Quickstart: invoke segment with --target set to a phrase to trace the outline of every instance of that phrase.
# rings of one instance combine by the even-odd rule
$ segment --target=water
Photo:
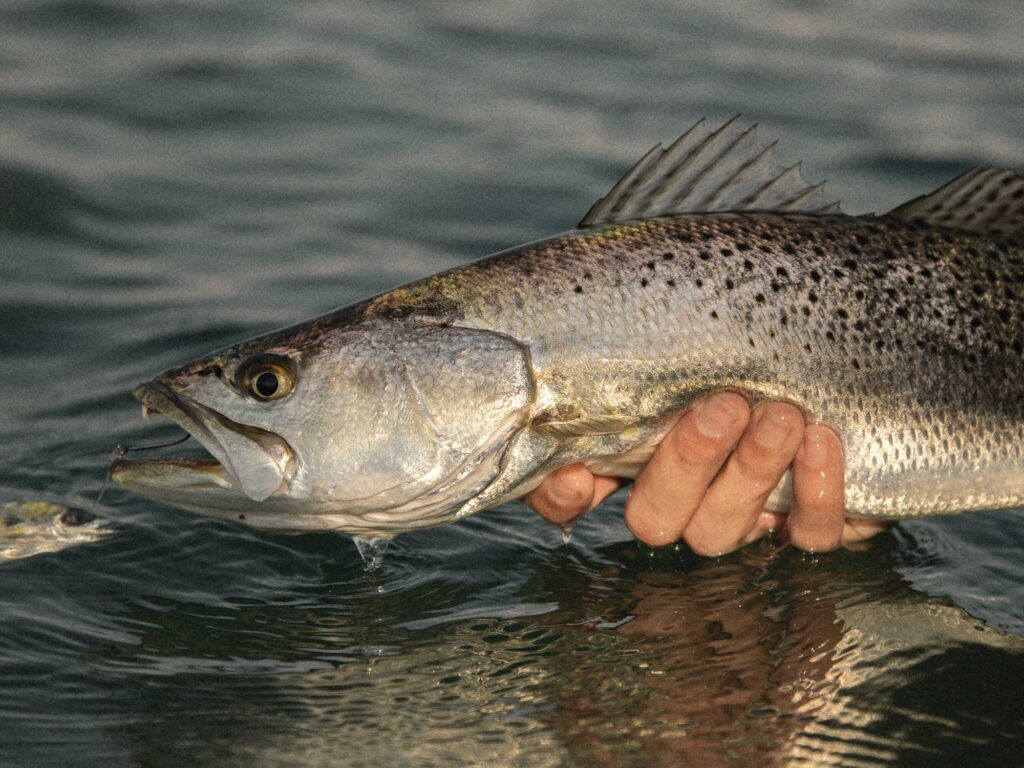
[[[973,163],[1020,164],[1024,158],[1024,51],[1018,2],[690,3],[639,2],[309,3],[11,0],[0,9],[0,349],[4,386],[0,417],[0,502],[44,499],[89,509],[113,446],[173,439],[175,427],[141,419],[128,388],[155,372],[245,336],[298,320],[423,274],[570,227],[638,154],[705,115],[716,122],[740,111],[781,141],[783,159],[804,159],[810,179],[829,178],[850,211],[881,210],[936,186]],[[350,538],[333,534],[277,536],[165,509],[110,487],[99,506],[116,531],[101,541],[0,565],[0,765],[688,765],[1013,765],[1024,747],[1024,526],[1015,512],[906,523],[863,550],[812,558],[764,543],[717,561],[637,547],[622,524],[622,496],[574,527],[570,541],[516,504],[443,528],[402,536],[370,572]]]

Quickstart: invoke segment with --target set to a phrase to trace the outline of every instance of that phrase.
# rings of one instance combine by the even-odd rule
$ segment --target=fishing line
[[[188,432],[180,438],[168,442],[138,446],[130,446],[123,444],[118,444],[112,451],[108,460],[106,474],[98,494],[92,506],[92,513],[95,514],[99,504],[108,486],[111,476],[111,469],[113,464],[117,459],[130,452],[143,451],[175,446],[184,442],[192,436]]]

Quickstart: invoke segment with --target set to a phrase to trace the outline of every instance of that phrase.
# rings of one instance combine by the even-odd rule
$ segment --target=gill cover
[[[486,487],[501,470],[501,461],[513,434],[525,426],[534,398],[534,385],[526,349],[516,340],[493,332],[457,327],[382,323],[340,333],[310,360],[292,398],[299,400],[306,385],[313,384],[328,398],[319,414],[331,413],[329,433],[313,425],[295,440],[309,484],[311,495],[326,498],[350,511],[384,512],[401,508],[410,516],[448,509]]]

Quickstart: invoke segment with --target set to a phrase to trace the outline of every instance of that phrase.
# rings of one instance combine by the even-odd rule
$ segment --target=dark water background
[[[937,186],[973,163],[1019,165],[1024,159],[1024,10],[1018,1],[784,2],[287,2],[7,0],[0,16],[0,501],[38,499],[87,506],[98,492],[112,445],[173,436],[175,428],[141,420],[128,388],[167,366],[484,253],[568,228],[640,153],[704,115],[718,121],[740,111],[781,141],[782,159],[805,159],[809,178],[828,178],[850,211],[881,210]],[[570,544],[516,503],[447,527],[399,537],[378,573],[367,575],[350,540],[339,534],[276,536],[159,507],[114,489],[101,504],[117,533],[104,541],[0,565],[0,765],[783,765],[1024,765],[1024,518],[1016,511],[909,523],[876,539],[867,551],[812,558],[765,543],[717,561],[639,548],[623,527],[621,499],[579,524]]]

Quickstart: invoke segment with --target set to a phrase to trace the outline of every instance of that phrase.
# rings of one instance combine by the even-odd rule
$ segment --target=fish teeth
[[[148,419],[149,415],[153,412],[147,405],[142,405],[142,415],[143,419]]]

